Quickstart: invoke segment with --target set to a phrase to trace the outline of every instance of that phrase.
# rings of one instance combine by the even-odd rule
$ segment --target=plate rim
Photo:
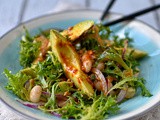
[[[76,10],[69,10],[57,12],[53,13],[51,12],[38,16],[22,22],[21,23],[16,25],[10,29],[0,36],[0,40],[13,30],[24,24],[26,24],[34,20],[36,20],[40,19],[44,17],[48,17],[52,15],[62,14],[70,12],[88,11],[93,12],[91,11],[96,12],[104,12],[102,10],[90,9],[80,9]],[[130,20],[133,21],[137,21],[141,23],[146,25],[154,30],[159,34],[160,34],[160,31],[155,28],[149,24],[144,22],[145,21],[140,20],[135,18],[136,19]],[[122,13],[114,12],[109,12],[109,14],[119,15],[123,16],[123,14]]]

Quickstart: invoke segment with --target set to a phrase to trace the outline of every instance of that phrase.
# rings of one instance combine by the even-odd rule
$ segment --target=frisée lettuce
[[[131,99],[136,95],[138,89],[140,88],[142,96],[148,97],[152,96],[145,86],[145,82],[144,78],[139,77],[140,69],[138,68],[139,64],[139,59],[141,59],[147,55],[147,53],[143,51],[135,49],[131,44],[132,40],[127,33],[124,38],[121,38],[116,35],[107,27],[100,24],[95,24],[92,20],[88,20],[79,23],[61,32],[52,29],[48,34],[39,34],[32,37],[26,29],[26,34],[20,42],[20,63],[23,68],[15,74],[7,69],[4,70],[4,74],[8,79],[8,84],[5,89],[10,90],[22,100],[21,103],[23,102],[31,105],[36,104],[35,108],[66,119],[75,118],[73,119],[90,120],[103,120],[109,116],[117,113],[120,109],[119,105],[127,100]]]

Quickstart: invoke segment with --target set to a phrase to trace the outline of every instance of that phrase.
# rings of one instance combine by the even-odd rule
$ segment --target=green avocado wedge
[[[94,21],[90,20],[86,20],[86,21],[81,22],[77,24],[72,27],[70,27],[66,30],[62,31],[61,34],[62,35],[67,38],[71,41],[73,41],[80,37],[83,33],[87,32],[94,24]]]
[[[64,71],[67,78],[72,80],[77,88],[78,88],[84,92],[84,94],[88,95],[89,97],[93,96],[94,92],[93,88],[89,81],[91,80],[89,78],[81,69],[80,59],[74,48],[70,42],[65,39],[67,38],[64,37],[58,32],[54,30],[51,30],[50,33],[50,38],[51,46],[53,54],[57,57],[62,66]]]
[[[147,57],[147,53],[143,51],[137,49],[129,48],[128,48],[126,52],[129,54],[132,52],[132,56],[136,59],[140,59],[145,57],[146,55]]]

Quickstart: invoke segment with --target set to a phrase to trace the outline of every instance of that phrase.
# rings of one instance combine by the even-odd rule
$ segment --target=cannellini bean
[[[97,90],[100,91],[102,90],[102,85],[101,81],[94,81],[94,85]]]
[[[98,63],[98,64],[96,68],[100,70],[101,72],[103,70],[105,66],[103,62],[102,62]]]
[[[83,68],[86,73],[90,72],[90,71],[92,67],[93,61],[92,63],[92,58],[91,54],[92,56],[91,51],[88,51],[87,53],[86,51],[82,57],[82,62]]]
[[[30,101],[35,103],[38,102],[39,102],[42,92],[42,87],[38,85],[37,85],[33,87],[30,92]]]
[[[90,72],[90,71],[92,67],[92,61],[88,60],[86,61],[84,61],[83,64],[84,70],[86,73]]]
[[[136,91],[135,88],[129,87],[127,90],[125,97],[126,98],[128,99],[133,97],[134,96]]]

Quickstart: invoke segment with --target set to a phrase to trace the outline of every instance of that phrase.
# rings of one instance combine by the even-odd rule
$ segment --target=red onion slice
[[[102,90],[106,96],[108,89],[106,80],[104,76],[100,70],[96,68],[92,68],[92,72],[96,75],[96,77],[100,82],[101,80],[102,86]]]
[[[120,90],[120,91],[117,97],[117,101],[118,103],[122,101],[124,99],[127,92],[126,90]]]
[[[61,117],[62,115],[57,113],[53,111],[49,113],[51,113],[51,114],[57,117]]]
[[[43,102],[35,103],[27,102],[20,99],[16,99],[16,100],[25,106],[36,109],[38,109],[38,106],[43,105],[45,104]]]
[[[42,91],[42,95],[49,96],[50,96],[52,95],[48,92]]]

